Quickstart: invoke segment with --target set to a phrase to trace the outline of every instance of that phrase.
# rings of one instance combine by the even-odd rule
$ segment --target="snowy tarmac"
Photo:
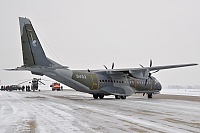
[[[200,96],[185,96],[159,95],[155,95],[152,100],[140,95],[133,95],[124,100],[117,100],[112,96],[107,96],[103,99],[94,100],[91,95],[77,92],[73,90],[67,90],[59,92],[54,92],[46,90],[39,92],[24,92],[14,91],[12,92],[0,91],[0,133],[42,133],[80,133],[84,132],[89,133],[102,133],[143,132],[158,132],[189,133],[193,132],[200,133]]]

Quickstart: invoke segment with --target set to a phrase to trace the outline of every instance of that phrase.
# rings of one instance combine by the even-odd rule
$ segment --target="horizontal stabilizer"
[[[9,69],[5,69],[3,70],[10,71],[24,71],[28,70],[24,68],[26,67],[16,67],[18,68]]]

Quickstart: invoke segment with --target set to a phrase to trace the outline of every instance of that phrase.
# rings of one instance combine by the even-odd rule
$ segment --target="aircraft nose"
[[[157,85],[157,89],[160,90],[162,89],[162,86],[159,82]]]

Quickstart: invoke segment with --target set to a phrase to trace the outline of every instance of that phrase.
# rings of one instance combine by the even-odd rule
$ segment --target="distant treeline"
[[[188,86],[174,85],[168,85],[168,88],[171,89],[200,89],[200,85],[189,86],[188,84]]]

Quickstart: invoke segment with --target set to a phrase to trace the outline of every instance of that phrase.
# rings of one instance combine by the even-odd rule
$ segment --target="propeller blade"
[[[105,65],[103,66],[107,69],[108,69]]]
[[[114,61],[112,64],[112,70],[114,67]]]
[[[139,64],[143,69],[144,67],[144,66],[140,64]]]
[[[150,68],[152,65],[152,60],[150,58]]]
[[[51,80],[42,79],[40,80],[47,81],[53,82],[55,81]]]
[[[151,73],[149,73],[149,77],[151,77]]]
[[[147,78],[145,81],[145,87],[147,83]]]
[[[153,80],[151,76],[152,74],[153,73],[149,73],[149,77],[152,81]]]
[[[45,85],[43,82],[39,81],[41,84]]]
[[[25,81],[18,84],[19,85],[25,83],[30,81],[31,80],[27,80]]]
[[[160,70],[157,70],[153,72],[150,74],[155,73],[156,73]]]

